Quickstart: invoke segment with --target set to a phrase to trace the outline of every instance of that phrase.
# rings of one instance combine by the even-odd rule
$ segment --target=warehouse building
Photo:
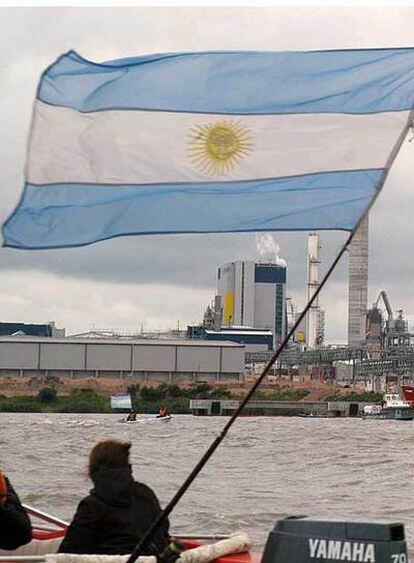
[[[20,376],[24,377],[47,376],[65,377],[75,379],[81,378],[102,377],[125,378],[131,381],[160,382],[176,383],[187,382],[242,381],[244,371],[244,346],[236,343],[187,340],[151,340],[111,339],[97,340],[73,338],[60,339],[32,337],[0,337],[0,376]]]
[[[52,320],[51,322],[42,324],[32,324],[9,322],[0,322],[0,337],[5,336],[36,336],[40,337],[65,338],[65,329],[58,329]]]

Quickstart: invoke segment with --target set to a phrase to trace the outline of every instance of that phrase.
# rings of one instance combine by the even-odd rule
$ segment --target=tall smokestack
[[[368,249],[369,223],[368,216],[366,216],[356,232],[349,249],[349,293],[348,316],[348,346],[358,346],[364,343],[366,338],[366,325],[368,282]]]
[[[318,278],[318,266],[320,262],[320,238],[319,233],[310,233],[308,239],[308,266],[307,270],[308,274],[308,301],[310,300],[317,289],[319,285]],[[306,320],[306,340],[308,348],[317,348],[317,337],[319,302],[318,298],[316,298],[309,310]]]

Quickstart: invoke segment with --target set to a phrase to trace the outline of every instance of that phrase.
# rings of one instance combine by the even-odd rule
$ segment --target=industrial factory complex
[[[217,287],[214,299],[206,308],[201,322],[187,327],[186,331],[172,331],[156,335],[147,333],[123,335],[102,331],[66,336],[64,329],[59,329],[52,323],[41,325],[18,323],[0,323],[0,376],[33,377],[37,375],[76,379],[110,377],[132,381],[181,383],[242,381],[246,373],[254,373],[264,362],[268,361],[301,312],[295,311],[287,289],[287,266],[283,261],[268,257],[260,261],[236,261],[227,263],[217,268]],[[368,309],[368,245],[369,227],[367,217],[357,231],[349,250],[348,346],[324,346],[325,321],[324,312],[316,299],[305,319],[299,326],[271,372],[272,377],[305,377],[342,380],[354,384],[360,380],[371,383],[371,389],[382,390],[388,380],[412,382],[414,371],[414,335],[410,331],[402,310],[394,312],[386,291],[382,290],[372,307]],[[308,237],[307,270],[307,298],[311,297],[318,287],[318,267],[321,260],[321,243],[319,233],[310,233]]]
[[[275,349],[285,337],[289,328],[295,321],[299,313],[295,312],[291,299],[287,297],[286,285],[287,277],[287,265],[267,260],[259,262],[247,261],[238,261],[225,264],[217,270],[217,293],[211,306],[207,307],[203,321],[200,325],[189,326],[187,332],[188,338],[199,338],[211,340],[221,340],[225,339],[244,344],[248,353]],[[292,343],[302,349],[314,348],[323,344],[324,338],[324,313],[316,299],[307,316],[305,322],[298,327]],[[318,233],[310,233],[308,241],[308,300],[318,288],[318,266],[320,262],[320,241]]]

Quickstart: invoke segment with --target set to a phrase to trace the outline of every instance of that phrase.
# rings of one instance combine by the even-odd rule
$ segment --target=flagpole
[[[149,543],[161,523],[167,518],[211,456],[223,440],[231,427],[236,420],[267,374],[270,368],[280,355],[286,345],[302,321],[332,273],[351,242],[355,233],[356,227],[350,234],[313,295],[271,358],[267,363],[260,376],[250,389],[220,433],[211,444],[174,496],[163,511],[153,523],[147,532],[140,541],[130,556],[126,563],[133,563],[142,553],[145,548]]]
[[[126,563],[133,563],[138,558],[149,543],[158,527],[170,514],[214,452],[223,440],[231,427],[268,373],[271,367],[279,357],[288,342],[301,323],[339,262],[351,243],[357,230],[362,222],[368,215],[382,189],[391,167],[409,131],[413,127],[414,109],[409,112],[406,124],[398,138],[386,162],[382,178],[376,193],[362,215],[359,219],[314,293],[292,327],[287,334],[263,370],[260,376],[250,389],[220,433],[211,444],[179,489],[139,542]]]

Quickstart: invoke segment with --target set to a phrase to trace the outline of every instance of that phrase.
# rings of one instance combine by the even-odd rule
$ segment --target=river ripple
[[[256,547],[262,547],[269,531],[277,519],[294,514],[303,514],[334,517],[376,519],[404,522],[411,552],[414,555],[414,510],[412,494],[414,460],[412,442],[414,423],[383,420],[251,417],[238,420],[211,460],[185,495],[171,516],[172,530],[179,533],[227,533],[240,529],[246,529],[254,539]],[[176,416],[169,424],[151,423],[128,425],[118,423],[119,415],[37,414],[0,414],[0,461],[23,501],[65,519],[70,519],[79,501],[91,487],[87,474],[87,457],[90,449],[96,441],[110,437],[132,441],[131,453],[134,477],[153,487],[164,506],[172,496],[228,419]]]

